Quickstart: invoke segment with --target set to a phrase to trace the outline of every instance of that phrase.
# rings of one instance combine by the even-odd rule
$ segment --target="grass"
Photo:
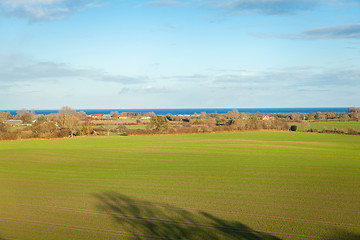
[[[138,119],[136,118],[123,118],[119,119],[115,119],[101,120],[93,120],[95,124],[96,123],[101,123],[106,124],[111,123],[109,124],[118,123],[136,123]],[[150,122],[150,120],[148,119],[140,119],[140,121],[144,123],[146,122]]]
[[[321,130],[324,128],[326,128],[328,130],[332,130],[335,128],[340,129],[338,130],[343,130],[347,132],[348,128],[350,128],[350,127],[355,129],[358,131],[360,131],[360,122],[312,122],[310,125],[311,128],[317,128],[315,129]]]
[[[12,126],[10,127],[10,131],[12,131],[12,132],[17,130],[21,130],[27,127],[28,126]]]
[[[319,131],[323,130],[324,128],[328,130],[332,130],[335,128],[337,128],[339,130],[343,130],[347,133],[349,128],[353,128],[358,131],[360,131],[360,122],[310,122],[310,125],[308,129],[313,128],[318,130]],[[298,125],[298,131],[302,131],[301,125],[299,124],[295,124]]]
[[[135,118],[123,118],[119,119],[115,119],[99,120],[101,119],[97,120],[98,119],[94,120],[92,120],[96,123],[111,123],[126,122],[136,122],[137,119]]]
[[[146,129],[147,125],[142,125],[138,124],[140,125],[126,125],[126,128],[129,129]]]
[[[99,129],[103,129],[104,130],[103,132],[106,136],[107,134],[107,130],[114,130],[120,126],[116,125],[105,125],[103,126],[95,126],[92,128],[96,131],[99,131]],[[147,125],[123,125],[127,128],[125,129],[146,129]],[[110,135],[115,136],[120,134],[116,131],[117,132],[109,132]]]
[[[126,137],[82,137],[66,139],[6,141],[0,142],[0,238],[19,239],[273,239],[358,239],[360,234],[360,136],[289,132],[259,131],[250,132],[185,135],[134,136]]]

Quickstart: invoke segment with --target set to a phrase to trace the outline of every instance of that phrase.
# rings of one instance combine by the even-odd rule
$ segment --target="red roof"
[[[89,117],[96,118],[102,118],[103,116],[103,114],[92,114],[88,116],[91,116]]]

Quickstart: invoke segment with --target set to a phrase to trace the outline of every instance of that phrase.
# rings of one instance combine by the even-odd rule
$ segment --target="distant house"
[[[151,117],[143,117],[140,119],[144,120],[151,119]]]
[[[22,125],[23,124],[22,120],[6,120],[5,122],[11,125],[12,126],[18,125]]]
[[[127,119],[129,117],[125,116],[118,116],[119,119]]]
[[[89,118],[96,119],[102,119],[103,118],[103,114],[91,114],[86,116]]]
[[[272,116],[264,115],[262,118],[262,120],[274,120],[274,117]]]

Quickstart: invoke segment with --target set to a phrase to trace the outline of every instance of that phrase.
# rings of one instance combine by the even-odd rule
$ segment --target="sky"
[[[25,108],[30,109],[58,109],[64,105],[79,109],[177,108],[216,108],[317,107],[341,107],[360,106],[360,0],[59,0],[0,0],[0,109],[5,110]]]

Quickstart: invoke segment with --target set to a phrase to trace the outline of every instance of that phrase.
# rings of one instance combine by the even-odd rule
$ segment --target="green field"
[[[115,137],[81,137],[65,139],[5,141],[0,142],[0,239],[215,239],[360,239],[360,136],[291,132],[258,131],[254,132],[220,133],[189,135],[172,135]]]
[[[101,123],[106,124],[111,123],[109,124],[118,123],[136,123],[136,122],[138,119],[136,118],[126,118],[124,119],[115,119],[99,120],[101,119],[97,120],[93,120],[95,124],[96,123]],[[150,120],[148,119],[139,119],[142,123],[150,122]]]
[[[334,128],[338,128],[336,129],[341,130],[346,131],[347,133],[349,128],[353,128],[358,131],[360,131],[360,122],[310,122],[308,129],[313,128],[318,130],[319,131],[324,130],[322,129],[330,130],[334,130]],[[298,131],[302,131],[301,126],[302,125],[298,123]]]
[[[21,130],[25,128],[27,126],[11,126],[10,128],[10,132],[11,131]]]

